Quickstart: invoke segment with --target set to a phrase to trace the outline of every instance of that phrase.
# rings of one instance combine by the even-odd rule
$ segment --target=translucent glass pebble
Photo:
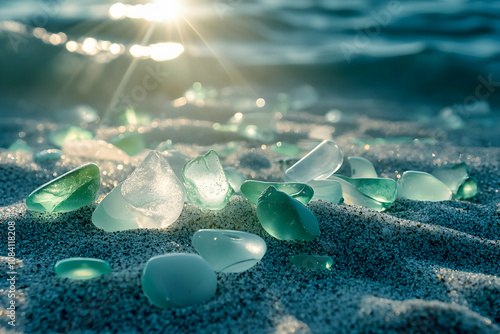
[[[276,153],[287,156],[295,156],[299,155],[302,151],[302,150],[303,149],[296,145],[284,142],[278,142],[272,146],[272,150]]]
[[[399,197],[413,200],[424,201],[444,201],[452,199],[452,192],[448,186],[432,175],[424,172],[416,171],[408,171],[403,173],[402,177],[398,181],[398,193]]]
[[[317,146],[305,156],[292,166],[285,172],[285,181],[305,182],[317,179],[325,179],[327,178],[340,168],[343,162],[343,154],[338,144],[333,141],[325,140]]]
[[[244,176],[236,169],[232,167],[225,167],[223,169],[226,175],[228,181],[232,189],[233,189],[235,193],[240,193],[241,191],[241,186],[246,180]]]
[[[314,255],[308,255],[302,254],[300,255],[294,255],[289,257],[289,261],[294,265],[299,268],[314,270],[329,270],[333,264],[333,260],[330,256]]]
[[[392,203],[382,203],[360,192],[354,185],[347,181],[342,178],[336,176],[332,176],[328,179],[339,182],[341,184],[343,197],[346,204],[365,207],[378,211],[382,211],[388,208]]]
[[[468,172],[468,166],[464,163],[460,163],[452,166],[445,166],[438,168],[432,172],[432,175],[441,181],[449,187],[453,194],[453,198],[458,199],[467,199],[475,196],[477,192],[477,183],[474,178],[469,177]]]
[[[265,254],[267,249],[265,241],[260,237],[254,234],[239,231],[210,229],[204,229],[196,232],[192,239],[192,244],[195,249],[210,265],[216,272],[232,273],[233,272],[242,272],[248,270],[260,261]]]
[[[215,273],[208,263],[199,255],[183,253],[176,253],[157,256],[150,259],[146,264],[141,277],[141,283],[143,291],[151,303],[160,308],[179,307],[185,307],[205,302],[211,299],[215,296],[217,285],[216,277]]]
[[[58,261],[57,262],[54,267],[55,274],[60,277],[64,278],[68,278],[78,280],[85,280],[94,278],[111,273],[111,266],[105,261],[99,259],[75,257],[76,258],[69,258]]]
[[[133,156],[139,153],[145,149],[146,145],[143,139],[141,134],[134,132],[131,133],[121,134],[111,140],[111,143],[115,146],[127,153],[128,155]]]
[[[37,162],[43,162],[54,161],[59,160],[62,156],[63,152],[61,150],[57,149],[48,149],[35,153],[34,156],[34,161]]]
[[[300,202],[283,192],[279,191],[274,187],[270,185],[262,194],[259,199],[256,212],[260,223],[267,233],[280,240],[297,240],[310,241],[320,235],[319,224],[314,214]]]
[[[216,152],[212,150],[205,155],[198,157],[190,161],[184,166],[183,175],[183,179],[187,194],[188,200],[192,203],[203,209],[219,210],[225,207],[234,191],[230,186]]]
[[[62,148],[63,152],[68,155],[100,160],[115,161],[125,163],[125,164],[130,162],[130,156],[126,153],[112,144],[102,140],[81,140],[83,141],[69,142],[65,143]]]
[[[342,176],[333,176],[334,180],[342,179],[346,181],[355,186],[358,191],[364,195],[382,203],[392,204],[396,200],[397,196],[397,184],[394,180],[386,178],[366,178],[358,179],[350,178]]]
[[[272,186],[278,190],[281,191],[294,198],[303,204],[308,204],[313,197],[314,193],[313,189],[309,185],[302,183],[294,183],[272,182],[266,182],[260,181],[250,180],[243,183],[241,187],[241,191],[244,196],[251,201],[257,205],[259,198],[262,194],[268,187]]]
[[[79,127],[75,126],[71,126],[63,126],[48,134],[48,141],[56,147],[61,148],[65,143],[75,141],[86,140],[90,140],[94,139],[93,134],[89,131]]]
[[[26,205],[30,210],[44,212],[69,212],[90,204],[94,202],[100,185],[100,177],[99,168],[94,164],[87,164],[72,170],[43,185],[32,192],[26,199]]]
[[[379,178],[372,163],[368,160],[364,158],[352,156],[347,158],[350,166],[351,174],[351,178]]]
[[[7,148],[8,151],[15,152],[31,152],[32,150],[32,149],[24,140],[20,139],[18,139]]]
[[[453,195],[455,199],[462,200],[469,199],[475,196],[476,196],[478,189],[477,185],[477,181],[472,177],[469,177],[463,182],[457,191],[457,193]]]
[[[340,183],[336,181],[330,180],[313,180],[306,183],[312,188],[314,192],[313,199],[318,199],[330,202],[334,204],[340,204],[344,201],[343,196],[342,188]]]

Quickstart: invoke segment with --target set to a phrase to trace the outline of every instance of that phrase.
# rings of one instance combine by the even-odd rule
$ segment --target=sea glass
[[[346,204],[365,207],[378,211],[383,211],[389,207],[393,203],[383,203],[376,200],[360,192],[356,187],[356,186],[349,182],[344,179],[337,176],[330,176],[329,180],[337,181],[341,184],[344,201]]]
[[[226,206],[231,196],[234,192],[229,183],[223,169],[216,152],[212,150],[205,155],[198,157],[190,161],[184,166],[183,175],[183,179],[187,194],[188,200],[192,203],[203,209],[220,210]]]
[[[42,162],[55,161],[61,159],[63,153],[61,150],[57,149],[48,149],[40,151],[34,154],[34,161],[37,162]]]
[[[313,199],[317,199],[330,202],[334,204],[340,204],[344,201],[343,196],[342,188],[340,183],[336,181],[330,180],[313,180],[306,183],[312,188],[314,192]]]
[[[7,148],[8,151],[15,152],[31,152],[32,150],[32,149],[24,140],[20,139],[18,139]]]
[[[470,177],[463,182],[457,191],[457,193],[453,195],[455,199],[462,200],[469,199],[475,196],[476,196],[478,190],[476,178]]]
[[[89,258],[73,257],[75,258],[69,258],[57,261],[54,267],[55,274],[60,277],[64,278],[68,278],[78,280],[85,280],[94,278],[108,274],[111,272],[111,266],[105,261],[99,259]]]
[[[52,213],[61,212],[69,212],[90,204],[95,201],[100,184],[100,177],[99,168],[94,164],[87,164],[70,171],[58,177],[36,189],[27,197],[26,202],[27,207],[31,210],[36,211]]]
[[[134,132],[130,132],[132,133],[121,134],[111,140],[111,143],[115,146],[127,153],[128,155],[133,156],[139,153],[145,149],[146,145],[141,134]]]
[[[332,176],[335,180],[342,179],[346,181],[355,186],[358,191],[364,195],[382,203],[392,204],[396,200],[397,196],[397,184],[394,180],[386,178],[368,178],[356,179],[338,175],[339,176]]]
[[[265,241],[260,237],[254,234],[239,231],[210,229],[203,229],[196,232],[192,239],[192,244],[195,249],[210,265],[216,272],[230,273],[241,272],[248,270],[260,261],[265,254],[267,249]]]
[[[225,167],[223,169],[226,175],[228,181],[231,187],[234,191],[236,193],[241,193],[241,186],[246,180],[244,176],[236,169],[232,167]]]
[[[278,142],[272,146],[272,150],[276,153],[287,156],[291,156],[291,157],[299,155],[302,151],[302,150],[303,149],[296,145],[284,142]]]
[[[267,233],[280,240],[297,240],[310,241],[320,235],[319,225],[315,216],[308,208],[298,201],[285,193],[278,190],[274,186],[269,186],[262,194],[259,198],[256,212],[260,223]]]
[[[258,199],[266,189],[270,186],[272,186],[278,190],[283,192],[299,201],[306,206],[313,197],[314,193],[313,189],[309,185],[302,183],[294,183],[272,182],[265,182],[261,181],[249,180],[242,184],[241,189],[244,196],[251,201],[256,204],[258,204]]]
[[[434,176],[445,184],[449,187],[453,194],[453,199],[467,199],[473,197],[477,194],[477,181],[473,178],[469,177],[468,172],[468,168],[467,164],[463,163],[456,164],[452,166],[446,166],[440,167],[433,171],[432,174]]]
[[[48,135],[48,141],[55,146],[59,148],[63,147],[64,144],[68,142],[86,140],[90,140],[94,139],[93,134],[89,131],[79,127],[67,125],[60,127]]]
[[[309,255],[302,254],[298,255],[294,255],[289,257],[289,261],[294,265],[299,268],[314,270],[330,270],[330,268],[333,264],[333,260],[330,256],[316,255]]]
[[[420,201],[444,201],[452,199],[452,192],[447,185],[432,175],[424,172],[416,171],[405,171],[397,183],[398,185],[398,197]]]
[[[129,155],[117,147],[105,141],[101,140],[81,140],[83,141],[68,142],[63,145],[62,150],[67,155],[100,160],[115,161],[127,164],[131,159]]]
[[[217,281],[215,273],[206,260],[198,255],[183,253],[176,253],[157,256],[150,259],[146,264],[141,277],[141,283],[143,291],[151,303],[160,308],[181,307],[185,307],[205,302],[209,300],[215,296],[217,285]]]
[[[285,172],[285,181],[304,182],[304,183],[313,180],[319,180],[327,178],[340,168],[343,162],[343,154],[338,144],[333,141],[328,140],[324,140],[305,156],[292,166]]]
[[[361,157],[352,156],[347,158],[350,166],[351,174],[351,178],[378,178],[378,176],[373,165],[370,161],[366,159]]]

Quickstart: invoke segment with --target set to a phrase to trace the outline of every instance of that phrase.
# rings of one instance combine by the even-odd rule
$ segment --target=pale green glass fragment
[[[151,303],[160,308],[179,307],[185,307],[205,302],[209,300],[215,296],[217,285],[217,281],[215,273],[206,260],[198,255],[183,253],[176,253],[157,256],[150,259],[146,264],[141,277],[142,290],[148,298]]]
[[[378,176],[373,165],[370,161],[366,159],[361,157],[352,156],[347,158],[350,165],[351,173],[351,178],[378,178]]]
[[[342,178],[335,176],[330,176],[329,180],[333,180],[338,182],[341,184],[344,201],[346,204],[365,207],[378,211],[383,211],[389,207],[393,203],[382,203],[372,198],[365,195],[358,190],[354,185],[347,181]]]
[[[63,153],[61,150],[55,149],[48,149],[35,153],[34,156],[34,161],[39,162],[55,161],[60,159],[61,158]]]
[[[463,163],[456,164],[452,166],[447,166],[439,167],[431,173],[438,179],[444,183],[449,187],[453,194],[453,198],[461,200],[470,198],[474,197],[477,193],[477,183],[475,179],[469,177],[468,172],[468,168],[467,164]]]
[[[313,180],[325,179],[327,178],[340,168],[343,162],[343,154],[338,144],[333,141],[325,140],[317,146],[305,156],[285,172],[285,181],[305,182]]]
[[[133,156],[143,151],[146,147],[145,143],[141,134],[134,132],[131,133],[121,134],[111,140],[111,144],[112,144],[127,153],[128,155]]]
[[[184,166],[183,175],[183,179],[187,194],[188,200],[192,203],[203,209],[220,210],[226,206],[231,196],[234,192],[229,183],[223,169],[216,152],[212,150],[205,155],[198,157],[190,161]]]
[[[266,182],[260,181],[250,180],[243,183],[241,187],[241,191],[245,197],[257,205],[259,198],[262,194],[268,187],[272,186],[278,190],[283,192],[299,201],[306,206],[313,197],[314,193],[313,189],[309,185],[302,183],[294,183],[272,182]]]
[[[383,203],[392,204],[396,200],[397,196],[397,184],[394,180],[386,178],[369,178],[355,179],[343,176],[337,175],[339,176],[332,176],[337,179],[340,178],[346,181],[355,186],[358,191],[364,195],[379,202]]]
[[[192,239],[192,244],[195,249],[210,265],[216,272],[232,273],[245,271],[249,269],[259,262],[265,254],[267,249],[265,241],[260,237],[254,234],[239,231],[210,229],[203,229],[196,232]]]
[[[462,200],[469,199],[475,196],[476,196],[478,190],[476,178],[470,177],[463,182],[457,191],[457,192],[454,196],[455,199]]]
[[[57,262],[54,267],[55,274],[62,278],[68,278],[78,280],[85,280],[94,278],[111,273],[111,266],[105,261],[99,259],[75,257],[76,258],[69,258],[58,261]]]
[[[226,175],[228,181],[231,187],[234,191],[236,193],[240,193],[241,191],[241,186],[246,180],[244,176],[236,169],[232,167],[225,167],[223,169]]]
[[[300,268],[314,270],[330,270],[330,268],[333,264],[333,260],[330,256],[316,255],[311,255],[302,254],[298,255],[294,255],[289,257],[289,261],[294,265]]]
[[[20,139],[18,139],[7,148],[8,151],[16,152],[31,152],[32,150],[32,149],[24,140]]]
[[[302,153],[302,148],[296,145],[285,142],[278,142],[272,146],[272,150],[276,153],[287,156],[296,156]]]
[[[340,204],[344,201],[342,188],[340,183],[336,181],[330,180],[313,180],[306,183],[313,188],[314,194],[313,199],[318,199],[330,202],[334,204]]]
[[[99,168],[94,164],[87,164],[72,170],[58,177],[34,190],[26,199],[26,205],[30,210],[44,212],[67,212],[75,210],[94,202],[100,185],[100,177]]]
[[[283,192],[279,191],[274,187],[270,185],[262,194],[259,198],[256,212],[260,223],[267,233],[280,240],[297,240],[310,241],[320,235],[319,224],[314,214],[300,202]]]
[[[60,127],[48,135],[48,141],[56,147],[61,148],[64,144],[68,142],[86,140],[90,140],[94,139],[93,134],[89,131],[76,126],[71,126],[67,125],[69,126],[64,126]]]
[[[398,185],[398,197],[421,201],[444,201],[452,199],[452,192],[448,186],[432,175],[424,172],[416,171],[405,171],[397,183]]]

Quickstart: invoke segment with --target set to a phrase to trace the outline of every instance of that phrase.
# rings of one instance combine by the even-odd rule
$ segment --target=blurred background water
[[[26,113],[50,115],[60,109],[86,103],[102,113],[129,103],[136,108],[159,108],[167,102],[184,104],[179,98],[197,82],[206,87],[237,87],[225,93],[237,92],[256,99],[267,94],[276,99],[277,93],[295,91],[299,87],[297,100],[305,100],[303,107],[314,106],[307,99],[326,101],[345,99],[343,107],[358,106],[359,98],[374,97],[398,103],[409,108],[391,109],[387,117],[404,118],[407,113],[427,112],[414,106],[436,104],[435,112],[448,105],[466,106],[469,113],[495,111],[500,99],[500,1],[458,0],[411,1],[397,0],[196,0],[127,1],[123,4],[107,0],[2,0],[0,4],[0,104],[2,115],[12,115],[13,110]],[[324,113],[329,110],[324,103],[314,107]]]

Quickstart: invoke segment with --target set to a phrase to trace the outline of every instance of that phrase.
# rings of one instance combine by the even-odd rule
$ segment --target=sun
[[[143,5],[131,5],[120,3],[116,3],[111,6],[109,10],[109,16],[113,19],[131,18],[136,19],[144,19],[148,21],[165,22],[171,22],[177,20],[180,14],[180,8],[178,0],[157,0],[153,2]]]

